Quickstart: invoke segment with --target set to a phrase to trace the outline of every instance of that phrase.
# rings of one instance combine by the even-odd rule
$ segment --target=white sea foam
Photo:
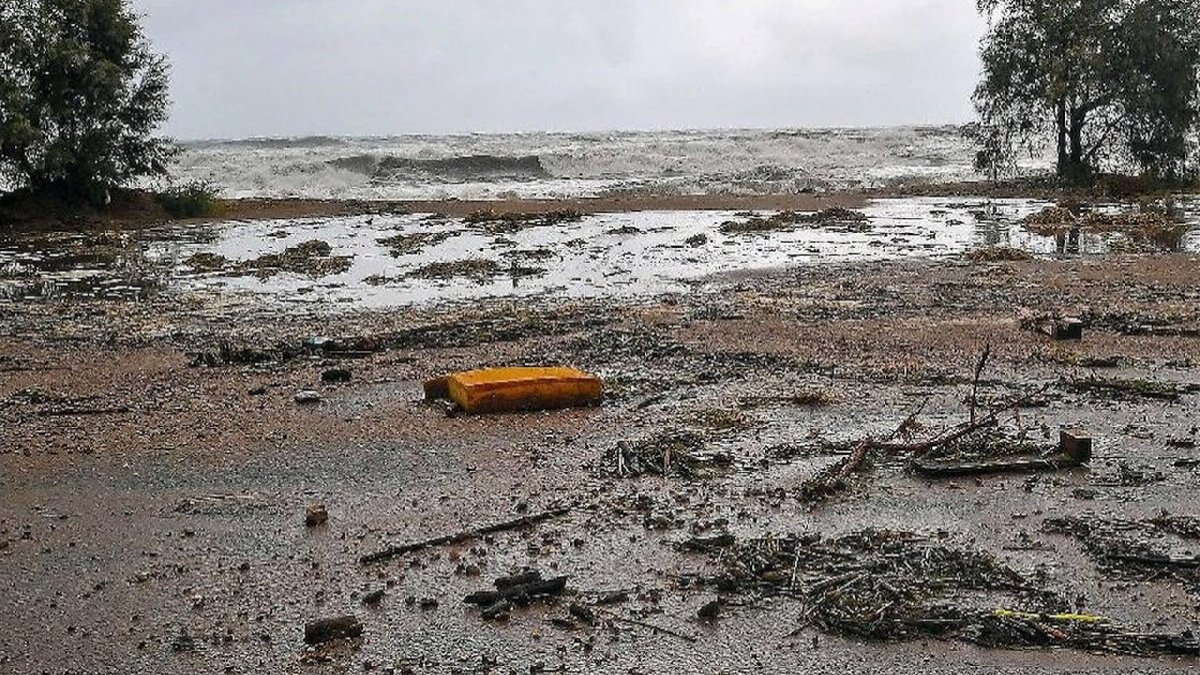
[[[367,138],[324,137],[190,142],[173,168],[176,180],[207,180],[228,197],[293,197],[350,199],[565,197],[625,193],[675,194],[780,193],[979,178],[973,170],[974,140],[959,126],[869,129],[675,131],[653,132],[475,134],[440,136],[417,135]]]

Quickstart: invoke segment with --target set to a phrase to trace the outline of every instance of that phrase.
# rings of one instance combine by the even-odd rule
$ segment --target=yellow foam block
[[[599,378],[573,368],[503,368],[456,373],[447,377],[450,398],[466,413],[490,413],[554,409],[600,404],[602,398],[602,383]]]

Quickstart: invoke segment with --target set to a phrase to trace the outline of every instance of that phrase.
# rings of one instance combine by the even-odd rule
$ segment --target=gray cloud
[[[971,3],[960,0],[667,0],[252,0],[134,0],[153,43],[172,59],[174,108],[167,132],[184,138],[278,135],[641,128],[841,126],[957,122],[971,118],[970,96],[978,70],[976,45],[983,26]]]

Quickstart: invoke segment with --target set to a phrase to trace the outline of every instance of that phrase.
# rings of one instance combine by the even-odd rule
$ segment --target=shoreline
[[[1100,183],[1091,187],[1058,187],[1026,182],[965,181],[804,193],[723,194],[653,194],[541,198],[368,200],[254,197],[217,199],[217,210],[210,215],[184,218],[171,217],[160,208],[147,206],[149,193],[130,190],[127,202],[104,212],[86,210],[75,212],[61,205],[0,205],[0,232],[11,232],[61,229],[66,224],[79,229],[111,227],[131,228],[173,224],[192,224],[235,220],[259,220],[335,217],[392,213],[426,213],[450,217],[462,217],[485,210],[498,215],[537,214],[566,210],[577,211],[585,215],[653,211],[785,211],[812,212],[834,207],[857,209],[876,199],[919,198],[1040,199],[1044,200],[1117,201],[1172,195],[1200,194],[1200,189],[1169,189],[1130,183]]]

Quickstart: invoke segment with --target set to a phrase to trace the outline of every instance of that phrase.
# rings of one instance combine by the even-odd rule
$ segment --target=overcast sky
[[[426,132],[836,126],[961,122],[971,119],[970,95],[978,72],[977,42],[983,26],[970,0],[133,0],[154,45],[172,60],[173,111],[167,132],[180,138],[329,134],[363,135]]]

